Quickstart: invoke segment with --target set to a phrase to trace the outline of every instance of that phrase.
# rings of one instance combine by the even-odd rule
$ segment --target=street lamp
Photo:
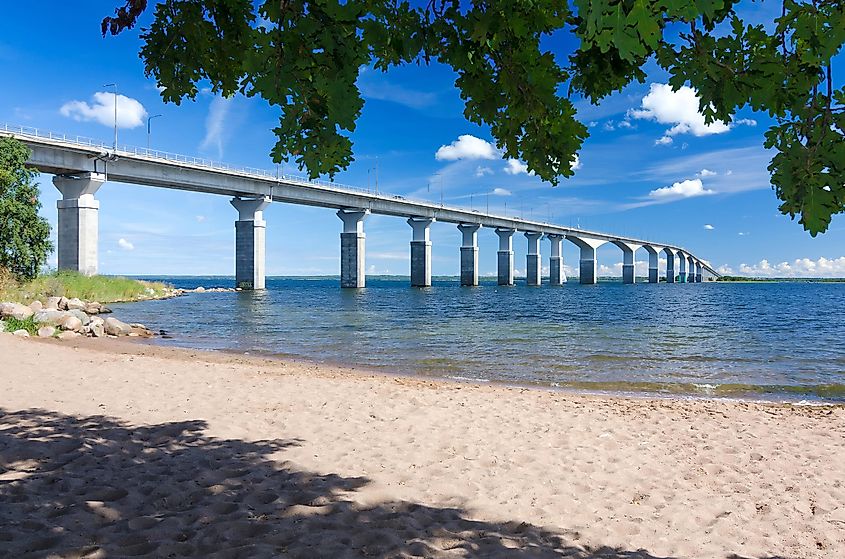
[[[112,87],[114,96],[114,139],[113,148],[116,153],[117,148],[118,136],[118,125],[117,118],[118,120],[117,91],[117,84],[115,83],[104,84],[103,88],[104,87]]]
[[[152,119],[163,116],[162,114],[157,114],[149,117],[148,116],[147,123],[147,147],[148,151],[150,149],[151,127],[151,123]]]

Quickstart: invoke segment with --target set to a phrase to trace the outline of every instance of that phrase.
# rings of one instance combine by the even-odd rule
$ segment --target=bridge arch
[[[577,246],[580,250],[580,258],[579,267],[581,284],[593,284],[597,283],[597,266],[596,249],[609,241],[589,237],[578,234],[573,234],[567,233],[565,236],[566,239]]]

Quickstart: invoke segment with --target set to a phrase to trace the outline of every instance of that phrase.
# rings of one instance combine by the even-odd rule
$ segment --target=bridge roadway
[[[596,248],[606,243],[613,243],[623,251],[623,282],[634,283],[637,276],[635,252],[642,247],[649,255],[649,282],[657,282],[662,274],[668,282],[701,282],[705,273],[718,278],[718,272],[683,247],[455,207],[390,195],[335,183],[315,181],[248,168],[235,168],[208,160],[137,148],[117,148],[84,138],[7,125],[0,127],[0,135],[13,136],[25,143],[33,152],[28,163],[42,172],[55,175],[53,183],[64,195],[57,205],[59,214],[58,243],[59,268],[94,274],[97,269],[97,236],[99,203],[93,196],[105,181],[226,195],[240,214],[236,224],[236,283],[243,288],[264,288],[264,246],[266,225],[262,214],[270,200],[336,209],[344,225],[341,235],[341,286],[362,288],[365,283],[365,247],[364,220],[369,213],[406,217],[412,228],[411,253],[411,285],[431,286],[431,244],[428,230],[433,221],[455,223],[464,235],[461,250],[461,284],[478,285],[477,232],[481,227],[494,229],[499,237],[498,278],[500,286],[514,284],[512,234],[521,230],[528,240],[527,284],[541,285],[540,239],[547,238],[551,241],[549,284],[558,285],[566,281],[561,244],[565,238],[580,249],[579,282],[589,284],[597,282]],[[661,252],[667,261],[664,275],[657,268]]]

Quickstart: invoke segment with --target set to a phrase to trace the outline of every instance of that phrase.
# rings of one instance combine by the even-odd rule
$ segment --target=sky
[[[400,67],[385,73],[365,67],[358,82],[366,103],[353,139],[355,162],[334,179],[341,183],[374,188],[376,173],[380,192],[563,224],[683,246],[723,273],[762,276],[845,277],[845,218],[835,216],[828,232],[812,239],[795,220],[780,214],[766,167],[772,155],[761,146],[771,121],[766,115],[742,110],[731,124],[704,124],[694,90],[670,91],[665,73],[651,63],[646,83],[633,85],[594,106],[583,100],[576,101],[579,116],[592,134],[580,151],[575,176],[554,187],[525,172],[523,162],[503,159],[488,129],[466,121],[452,70],[442,65]],[[153,79],[145,77],[137,29],[103,39],[98,22],[122,2],[112,0],[75,3],[46,2],[41,5],[52,16],[40,19],[35,33],[30,5],[9,2],[0,21],[0,67],[5,78],[0,93],[0,124],[20,125],[112,142],[114,89],[103,84],[117,83],[119,143],[208,158],[236,165],[275,170],[269,155],[278,112],[260,99],[223,99],[203,90],[195,102],[163,104]],[[100,273],[136,275],[234,275],[234,209],[226,197],[107,182],[100,190]],[[338,275],[341,223],[333,210],[275,203],[267,209],[267,275]],[[401,218],[371,215],[366,220],[368,274],[408,275],[411,228]],[[433,274],[458,275],[460,234],[454,224],[434,223],[431,229]],[[479,231],[479,272],[495,276],[497,239],[492,230]],[[597,249],[601,276],[621,276],[622,251],[610,244]],[[40,176],[42,213],[55,228],[57,192],[49,175]],[[745,15],[767,23],[780,11],[780,3],[750,4]],[[524,270],[527,240],[520,234],[513,238],[517,276]],[[563,251],[569,276],[577,267],[577,248],[566,241]],[[544,46],[559,55],[567,47],[552,37]],[[641,249],[636,255],[645,275],[647,256]],[[282,173],[303,174],[293,166],[283,165]],[[543,241],[541,252],[547,257],[549,244]],[[149,136],[146,120],[154,115]]]

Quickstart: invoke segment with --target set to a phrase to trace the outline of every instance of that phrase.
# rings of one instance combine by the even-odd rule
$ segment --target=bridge
[[[58,267],[91,275],[97,273],[98,216],[99,206],[94,194],[107,181],[216,194],[229,197],[239,216],[235,223],[236,285],[248,289],[262,289],[265,285],[265,223],[262,210],[272,201],[336,209],[341,222],[341,287],[354,288],[365,287],[365,217],[371,213],[406,218],[411,228],[410,253],[410,285],[423,288],[431,285],[431,256],[430,225],[436,221],[456,224],[463,237],[460,249],[460,282],[466,286],[478,285],[478,233],[481,228],[494,230],[499,239],[498,260],[498,285],[514,285],[513,235],[522,231],[528,242],[526,284],[541,286],[541,239],[550,240],[550,285],[560,285],[567,281],[564,273],[562,243],[566,239],[580,250],[579,281],[583,284],[597,283],[597,248],[609,242],[623,251],[623,283],[634,283],[638,276],[635,253],[642,248],[649,255],[648,282],[657,283],[664,274],[667,282],[694,283],[720,275],[708,264],[683,247],[455,207],[439,205],[335,183],[316,181],[250,168],[236,168],[210,160],[167,153],[150,149],[108,146],[98,141],[25,127],[2,126],[0,136],[13,136],[27,145],[32,153],[28,163],[43,173],[55,175],[52,182],[63,196],[58,202]],[[658,267],[661,252],[667,260],[663,275]]]

